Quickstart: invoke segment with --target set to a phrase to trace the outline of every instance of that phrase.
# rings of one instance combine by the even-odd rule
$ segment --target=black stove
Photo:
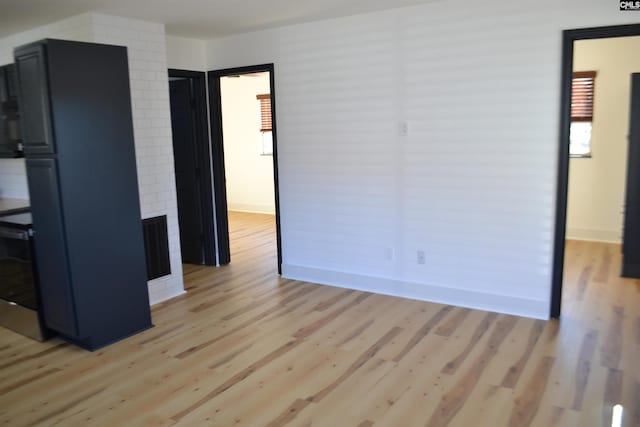
[[[46,338],[45,330],[42,326],[42,318],[39,309],[38,275],[34,255],[32,224],[31,212],[0,216],[0,325],[30,337],[41,340]]]
[[[0,227],[6,227],[19,229],[29,231],[32,227],[32,216],[30,212],[21,213],[15,214],[10,215],[0,216]]]

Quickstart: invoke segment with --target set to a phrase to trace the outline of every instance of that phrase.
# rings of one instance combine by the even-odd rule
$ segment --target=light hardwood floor
[[[42,345],[0,328],[0,422],[5,425],[124,426],[166,425],[223,426],[457,426],[610,426],[613,404],[623,405],[623,426],[640,426],[640,281],[618,278],[619,245],[569,241],[562,322],[548,322],[280,279],[276,274],[273,218],[268,216],[231,213],[233,264],[219,269],[185,265],[186,295],[153,307],[155,328],[92,354],[54,339]]]

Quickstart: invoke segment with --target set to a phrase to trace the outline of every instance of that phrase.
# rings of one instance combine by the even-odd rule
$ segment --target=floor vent
[[[148,280],[152,280],[164,276],[171,274],[168,240],[167,225],[167,220],[166,216],[160,216],[156,217],[143,219],[143,228],[145,247],[147,270],[147,276]]]

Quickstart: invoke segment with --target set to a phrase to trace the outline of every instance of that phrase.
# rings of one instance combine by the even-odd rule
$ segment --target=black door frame
[[[631,99],[629,116],[630,120],[627,138],[627,172],[624,204],[623,244],[622,248],[623,260],[621,276],[634,279],[640,279],[640,251],[638,247],[640,243],[640,224],[637,224],[637,219],[640,212],[640,170],[637,166],[640,159],[640,121],[632,120],[638,117],[640,106],[640,71],[631,73],[631,84],[630,91]]]
[[[273,162],[275,203],[275,210],[278,274],[282,274],[282,261],[280,215],[277,144],[277,131],[275,85],[274,80],[274,63],[264,64],[208,71],[211,136],[211,148],[213,168],[213,179],[218,247],[218,257],[220,265],[230,263],[230,254],[226,188],[225,175],[224,150],[220,78],[222,77],[263,72],[268,72],[270,80],[270,92],[272,115]]]
[[[580,40],[610,38],[634,36],[640,36],[640,24],[609,26],[567,30],[563,31],[560,120],[557,184],[556,211],[556,216],[552,278],[550,317],[559,319],[561,311],[566,225],[567,203],[568,194],[569,148],[571,90],[573,67],[573,49],[574,41]]]
[[[193,84],[195,102],[196,128],[196,151],[198,154],[197,162],[200,169],[200,190],[201,208],[203,231],[203,245],[204,261],[205,265],[214,266],[217,264],[215,245],[214,211],[212,193],[211,167],[209,145],[208,119],[207,112],[207,89],[206,73],[202,72],[178,69],[168,69],[168,77],[187,78],[191,80]]]

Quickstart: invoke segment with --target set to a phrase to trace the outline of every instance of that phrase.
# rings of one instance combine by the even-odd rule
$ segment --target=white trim
[[[282,269],[284,278],[292,279],[393,296],[471,308],[545,320],[549,320],[549,301],[523,298],[514,296],[477,292],[465,289],[458,289],[445,286],[402,281],[394,279],[368,276],[344,272],[326,270],[303,266],[287,264],[283,264]]]
[[[567,228],[566,239],[573,240],[578,240],[599,242],[608,243],[622,243],[621,231],[602,230],[573,228]]]
[[[250,213],[270,214],[275,215],[275,206],[268,204],[263,205],[261,204],[252,204],[232,203],[228,203],[228,210],[231,211]]]
[[[153,306],[155,305],[171,299],[187,293],[185,290],[181,290],[177,291],[173,290],[172,292],[163,292],[153,291],[150,287],[149,291],[150,305]]]

